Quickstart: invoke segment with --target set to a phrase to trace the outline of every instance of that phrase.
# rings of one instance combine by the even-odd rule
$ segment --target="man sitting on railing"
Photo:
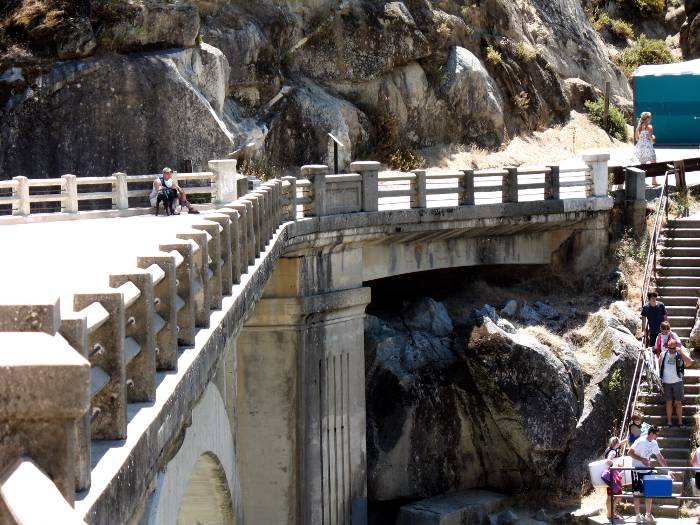
[[[153,188],[149,196],[150,203],[153,207],[157,207],[157,203],[158,195],[162,188],[166,187],[177,192],[177,195],[180,206],[188,208],[188,213],[195,214],[199,214],[199,213],[188,200],[184,191],[172,180],[173,172],[170,168],[167,167],[163,169],[162,175],[156,178],[153,183]]]

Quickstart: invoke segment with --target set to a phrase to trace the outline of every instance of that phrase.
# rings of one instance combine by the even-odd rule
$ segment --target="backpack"
[[[676,362],[676,372],[679,377],[683,379],[684,371],[685,367],[683,359],[679,350],[678,355]],[[665,364],[665,358],[668,352],[668,349],[662,353],[661,357],[661,361],[660,365],[659,374],[663,381],[663,375]]]

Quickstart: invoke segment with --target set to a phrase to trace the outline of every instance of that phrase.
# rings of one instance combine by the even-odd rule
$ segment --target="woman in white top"
[[[641,164],[656,162],[656,156],[654,148],[655,137],[653,134],[653,129],[651,125],[651,118],[652,116],[650,112],[641,113],[638,125],[635,129],[635,155]],[[655,176],[651,181],[654,186],[658,185]]]

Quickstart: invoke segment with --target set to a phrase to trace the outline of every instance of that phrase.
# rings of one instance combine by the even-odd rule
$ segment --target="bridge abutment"
[[[364,364],[364,311],[370,300],[370,289],[362,287],[362,259],[360,250],[351,250],[281,259],[252,317],[246,324],[237,341],[238,405],[238,437],[243,507],[246,523],[331,524],[366,523],[365,369]]]

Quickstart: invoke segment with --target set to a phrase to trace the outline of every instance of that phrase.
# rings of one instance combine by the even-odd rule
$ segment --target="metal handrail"
[[[652,276],[656,276],[656,260],[657,246],[661,230],[668,218],[669,203],[668,190],[669,175],[673,170],[666,170],[664,181],[656,211],[655,222],[648,248],[644,272],[641,302],[643,306],[651,284]],[[642,346],[636,360],[634,373],[627,402],[620,429],[619,438],[622,442],[629,421],[637,406],[644,366],[642,357],[648,330],[646,319],[642,316]]]

